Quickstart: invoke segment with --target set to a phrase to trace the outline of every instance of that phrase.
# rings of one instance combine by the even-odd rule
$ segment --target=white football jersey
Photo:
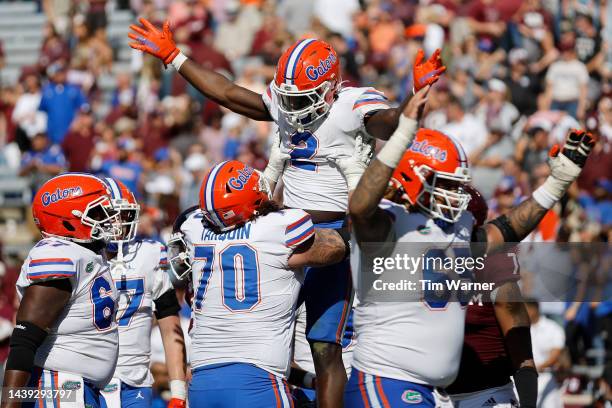
[[[418,285],[415,291],[409,291],[411,299],[403,302],[381,301],[369,301],[361,299],[354,311],[354,325],[357,336],[357,342],[353,355],[353,366],[364,373],[406,381],[444,387],[452,383],[458,372],[463,341],[466,307],[455,299],[440,303],[425,297],[423,292]],[[398,243],[411,243],[409,256],[419,258],[441,256],[430,252],[435,244],[470,243],[473,223],[472,214],[466,211],[457,222],[443,229],[432,219],[418,212],[410,212],[403,206],[384,200],[379,206],[391,214],[394,220],[391,237],[395,236]],[[354,286],[359,295],[359,285],[366,281],[372,282],[360,272],[360,250],[353,240],[351,258]],[[414,281],[439,279],[443,272],[425,270],[421,267],[409,280]],[[445,245],[446,249],[442,256],[458,258],[470,256],[468,248],[450,248]],[[396,254],[405,255],[407,246],[402,249],[396,246],[387,258],[395,258]]]
[[[162,295],[173,288],[166,270],[168,264],[166,247],[162,243],[151,240],[137,240],[124,246],[124,262],[123,266],[117,263],[116,259],[110,260],[112,277],[114,281],[118,297],[117,320],[119,332],[119,356],[116,370],[114,376],[131,386],[140,387],[147,387],[153,385],[153,379],[149,369],[151,350],[151,335],[154,305],[153,301],[158,299]]]
[[[190,333],[192,338],[191,361],[192,368],[221,363],[250,363],[277,376],[287,377],[290,367],[291,349],[297,300],[303,279],[303,272],[289,269],[288,260],[294,249],[314,235],[314,228],[310,216],[302,210],[290,209],[268,214],[233,230],[217,235],[202,224],[202,214],[199,210],[190,214],[180,228],[190,249],[193,269],[192,276],[194,291],[192,307],[194,314],[194,326]]]
[[[298,132],[290,126],[285,116],[278,108],[277,98],[269,85],[267,91],[262,96],[265,104],[274,120],[278,125],[281,138],[281,151],[291,156],[290,162],[286,165],[282,178],[284,185],[284,206],[311,210],[338,211],[345,212],[348,204],[348,193],[346,181],[339,170],[329,158],[345,158],[353,155],[355,144],[355,138],[360,134],[366,139],[370,138],[364,126],[364,116],[369,112],[389,108],[386,96],[373,88],[342,88],[326,117],[319,121],[313,129]]]
[[[305,332],[306,328],[306,308],[304,302],[298,309],[297,313],[294,340],[294,352],[293,361],[301,368],[311,373],[315,373],[315,369],[311,351]],[[353,327],[353,311],[351,311],[346,325],[342,342],[342,358],[344,366],[348,376],[350,376],[353,353],[356,343],[356,336]]]
[[[45,238],[37,243],[30,251],[23,265],[16,285],[19,298],[23,297],[25,291],[28,286],[41,282],[58,279],[69,279],[72,287],[71,297],[63,312],[55,324],[49,328],[49,334],[38,350],[35,359],[35,365],[47,369],[79,375],[99,386],[103,386],[110,380],[115,369],[118,353],[118,333],[115,319],[116,303],[116,295],[108,263],[103,256],[75,243],[57,238]]]

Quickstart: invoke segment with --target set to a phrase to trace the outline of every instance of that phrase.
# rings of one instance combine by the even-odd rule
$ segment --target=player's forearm
[[[172,316],[168,316],[158,320],[164,348],[168,373],[170,380],[180,380],[184,381],[186,377],[186,361],[185,342],[179,317],[176,315]]]
[[[409,96],[403,100],[399,107],[381,110],[374,112],[367,120],[365,124],[367,132],[374,137],[381,140],[388,140],[398,127],[400,116],[408,104],[412,96]]]
[[[506,242],[520,242],[532,232],[538,225],[546,214],[548,210],[540,205],[532,196],[514,208],[506,215],[499,217],[492,222],[488,223],[484,226],[487,236],[487,252],[493,251],[499,248]]]
[[[371,218],[374,214],[388,187],[389,181],[394,170],[381,162],[375,158],[364,173],[359,182],[356,189],[352,193],[349,205],[349,213],[352,218],[360,220]]]
[[[530,322],[528,314],[523,301],[520,289],[515,282],[507,282],[497,288],[495,292],[494,310],[496,318],[504,336],[513,328],[518,327],[530,327]]]
[[[292,254],[288,261],[291,268],[307,266],[317,267],[336,264],[342,261],[347,255],[347,245],[337,231],[332,229],[324,229],[316,228],[313,242],[307,250],[303,251],[298,250]]]
[[[255,120],[269,121],[271,118],[259,94],[237,85],[222,75],[212,70],[207,69],[200,66],[188,58],[180,67],[179,73],[192,85],[207,97],[236,113],[243,115]]]

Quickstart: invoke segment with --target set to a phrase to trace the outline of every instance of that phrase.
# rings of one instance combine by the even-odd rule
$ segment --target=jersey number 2
[[[222,276],[222,300],[225,307],[231,311],[238,312],[250,310],[260,302],[259,274],[259,268],[256,250],[246,244],[234,244],[226,247],[219,254],[219,265]],[[194,260],[203,262],[202,271],[195,294],[194,311],[201,311],[212,272],[215,259],[215,245],[197,245],[195,249]]]
[[[311,160],[316,155],[319,145],[319,141],[313,134],[308,131],[298,132],[291,136],[291,143],[293,147],[290,153],[291,161],[291,165],[307,171],[317,171],[317,164]]]

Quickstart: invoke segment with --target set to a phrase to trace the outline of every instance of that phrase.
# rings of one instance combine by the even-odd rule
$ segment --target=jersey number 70
[[[196,245],[194,249],[194,261],[203,263],[201,275],[198,281],[195,295],[194,308],[196,312],[201,311],[206,295],[210,279],[215,266],[213,262],[218,261],[218,268],[221,272],[222,300],[225,307],[229,310],[235,312],[250,311],[260,302],[259,273],[258,259],[256,250],[247,244],[232,244],[220,251],[217,261],[216,253],[215,245]]]

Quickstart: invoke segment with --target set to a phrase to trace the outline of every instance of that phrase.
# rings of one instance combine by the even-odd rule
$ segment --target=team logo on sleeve
[[[413,390],[408,390],[404,391],[401,397],[402,401],[403,401],[409,404],[418,404],[422,402],[423,400],[422,394],[420,392]]]
[[[94,270],[94,266],[93,262],[89,262],[86,266],[85,271],[87,272],[85,273],[90,273]]]

